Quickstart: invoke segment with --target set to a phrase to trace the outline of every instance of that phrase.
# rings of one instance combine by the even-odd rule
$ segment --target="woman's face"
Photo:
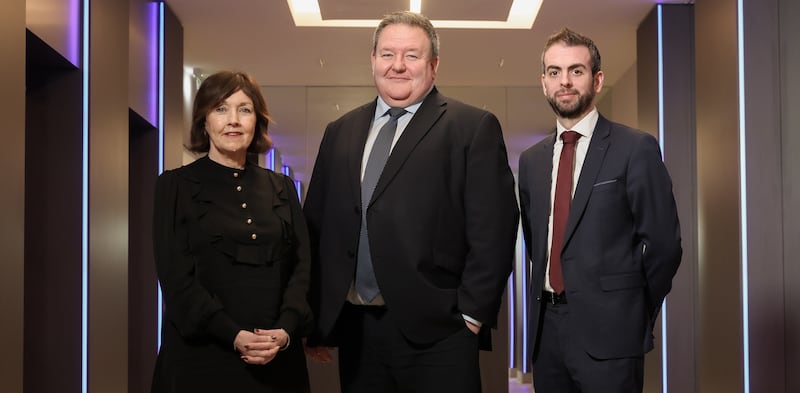
[[[238,90],[213,109],[206,115],[205,128],[208,134],[210,143],[209,157],[213,159],[224,159],[242,162],[246,156],[247,150],[253,139],[257,122],[257,118],[253,102],[243,91]]]

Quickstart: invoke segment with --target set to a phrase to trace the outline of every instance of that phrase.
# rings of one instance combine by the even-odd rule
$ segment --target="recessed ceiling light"
[[[433,25],[437,28],[497,29],[530,29],[538,13],[542,0],[513,0],[509,12],[508,18],[504,21],[468,20],[432,20]],[[358,19],[331,19],[323,20],[321,14],[318,0],[287,0],[295,25],[299,27],[365,27],[374,28],[379,24],[380,20]],[[421,0],[411,0],[409,9],[414,12],[421,10]]]

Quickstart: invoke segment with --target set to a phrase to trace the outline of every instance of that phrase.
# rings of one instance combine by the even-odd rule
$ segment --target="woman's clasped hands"
[[[287,332],[283,329],[271,329],[267,330],[261,329],[256,329],[252,332],[245,330],[240,330],[234,341],[234,346],[241,358],[245,363],[257,365],[263,365],[272,361],[280,350],[289,345],[289,337]]]

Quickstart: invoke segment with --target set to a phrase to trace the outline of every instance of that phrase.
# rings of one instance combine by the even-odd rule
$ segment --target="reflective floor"
[[[533,393],[534,391],[531,384],[529,383],[524,384],[519,382],[514,377],[509,380],[509,393]]]

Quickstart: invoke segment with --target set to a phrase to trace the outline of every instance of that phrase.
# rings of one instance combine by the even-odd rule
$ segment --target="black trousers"
[[[341,389],[343,393],[440,393],[444,392],[481,393],[479,363],[478,336],[472,333],[466,326],[438,342],[422,345],[409,342],[402,334],[383,307],[357,306],[347,304],[340,317],[338,326],[340,339],[339,362]]]
[[[539,336],[537,340],[536,352],[533,357],[533,383],[536,393],[641,393],[643,389],[643,357],[611,359],[597,359],[590,356],[582,347],[578,338],[568,322],[569,316],[569,304],[548,304],[544,306],[543,316],[540,320]]]

